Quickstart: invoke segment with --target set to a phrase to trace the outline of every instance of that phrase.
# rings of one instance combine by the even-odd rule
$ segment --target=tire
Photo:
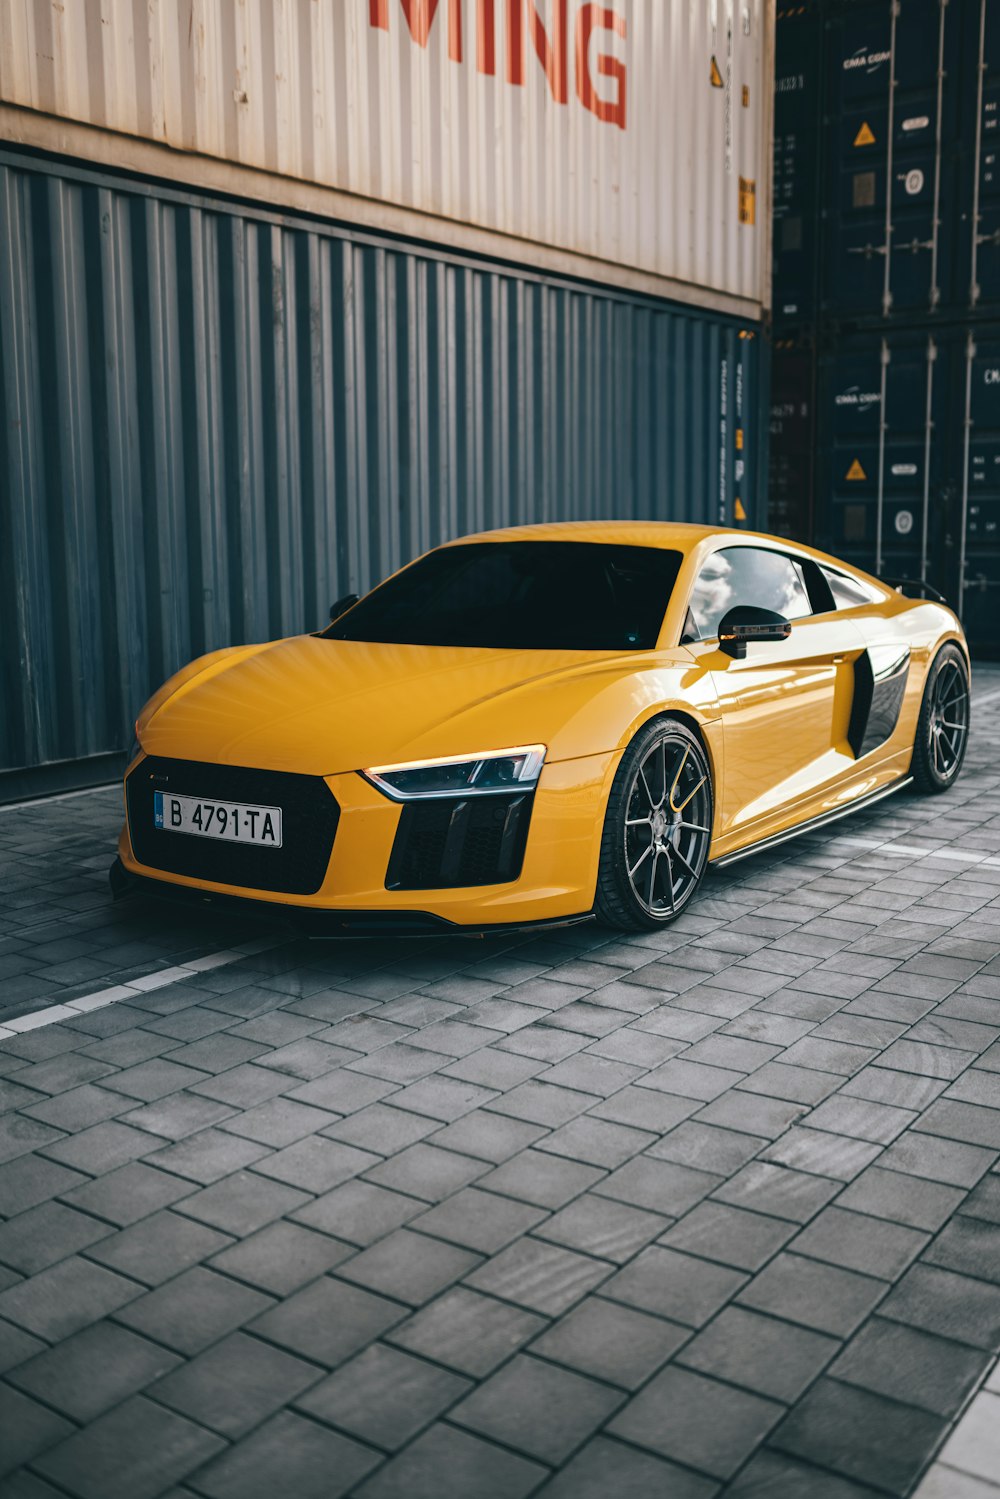
[[[941,648],[928,671],[917,725],[910,770],[916,790],[922,794],[939,794],[949,789],[960,773],[968,742],[970,715],[969,676],[964,656],[956,645],[949,643]]]
[[[638,931],[664,926],[681,913],[697,890],[706,865],[711,837],[713,801],[710,767],[702,743],[682,722],[663,716],[642,727],[625,751],[613,783],[606,810],[594,911],[601,922],[620,929]]]

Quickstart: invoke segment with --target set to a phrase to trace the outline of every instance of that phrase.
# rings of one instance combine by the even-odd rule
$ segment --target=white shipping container
[[[184,180],[199,184],[199,155],[349,194],[359,201],[352,216],[363,222],[365,199],[601,261],[617,274],[623,267],[685,286],[687,301],[759,309],[769,302],[770,108],[774,15],[770,0],[284,0],[17,0],[0,6],[0,104],[189,152]],[[64,134],[62,148],[88,153]]]

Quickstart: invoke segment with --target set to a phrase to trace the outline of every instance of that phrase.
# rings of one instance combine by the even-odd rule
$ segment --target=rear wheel
[[[938,794],[948,789],[959,776],[967,745],[970,717],[969,677],[964,656],[957,646],[948,643],[939,652],[929,670],[918,720],[911,766],[911,772],[917,789],[924,794]]]
[[[712,793],[710,769],[702,744],[684,724],[663,717],[644,727],[626,750],[613,783],[605,819],[595,905],[599,919],[616,927],[637,931],[665,925],[680,913],[697,890],[707,861],[712,825]]]

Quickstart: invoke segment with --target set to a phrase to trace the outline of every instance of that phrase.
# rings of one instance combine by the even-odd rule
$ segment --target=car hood
[[[203,658],[174,677],[147,705],[139,719],[140,741],[147,754],[325,775],[381,764],[539,743],[547,744],[549,760],[612,749],[622,732],[621,715],[600,713],[601,690],[650,659],[625,653],[479,649],[349,642],[302,636],[267,645],[236,648]]]

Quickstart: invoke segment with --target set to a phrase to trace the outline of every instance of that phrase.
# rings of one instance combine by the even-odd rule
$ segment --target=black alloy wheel
[[[948,643],[941,649],[929,670],[916,731],[911,770],[917,790],[927,794],[938,794],[948,789],[957,778],[963,762],[968,740],[970,720],[970,692],[968,672],[964,656],[957,646]]]
[[[699,885],[707,860],[711,836],[713,803],[710,768],[701,742],[684,724],[662,717],[643,728],[623,755],[609,799],[604,828],[595,909],[601,921],[620,928],[640,930],[663,925],[681,913]]]

